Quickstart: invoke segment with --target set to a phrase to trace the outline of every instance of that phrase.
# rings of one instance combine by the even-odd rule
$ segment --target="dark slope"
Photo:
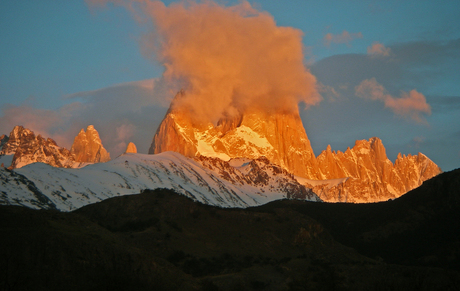
[[[409,192],[396,200],[371,204],[325,204],[299,203],[295,201],[277,201],[260,207],[257,211],[270,211],[279,207],[288,207],[317,220],[331,233],[336,240],[343,244],[354,248],[364,255],[379,259],[383,258],[386,262],[409,265],[445,267],[460,270],[460,168],[440,175],[423,183],[420,187]]]
[[[0,206],[0,290],[148,290],[174,290],[181,286],[186,286],[190,280],[182,272],[166,261],[159,258],[155,258],[148,253],[126,244],[115,234],[82,216],[71,213],[63,213],[51,210],[32,210],[27,208],[15,206]]]
[[[459,290],[460,281],[458,265],[460,170],[440,175],[399,199],[383,203],[364,205],[313,203],[292,200],[278,201],[252,209],[222,209],[195,203],[185,197],[166,190],[147,191],[139,195],[122,196],[84,207],[72,213],[61,213],[53,211],[36,211],[18,207],[0,207],[0,290],[67,290],[71,289],[80,290],[216,290]]]

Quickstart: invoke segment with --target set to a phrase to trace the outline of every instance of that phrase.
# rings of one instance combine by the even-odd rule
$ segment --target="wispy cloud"
[[[158,125],[161,121],[170,103],[156,96],[152,85],[155,80],[144,81],[124,83],[96,90],[81,92],[65,96],[74,102],[54,110],[49,110],[37,108],[27,104],[17,105],[6,105],[1,108],[0,119],[0,133],[8,135],[15,125],[22,125],[43,136],[53,138],[59,145],[70,149],[74,138],[78,134],[79,130],[91,124],[99,131],[104,147],[115,157],[124,152],[127,143],[134,142],[141,153],[146,153]]]
[[[422,114],[431,114],[431,107],[426,101],[425,96],[414,89],[409,92],[402,92],[401,97],[397,98],[387,93],[383,86],[377,82],[375,78],[362,81],[359,85],[354,88],[357,96],[365,99],[382,101],[385,105],[385,107],[391,109],[396,114],[401,116],[408,117],[419,123],[426,123],[426,121]]]
[[[370,55],[376,57],[386,57],[390,56],[391,49],[378,42],[374,42],[372,45],[367,48],[367,52],[369,56]]]
[[[355,39],[362,38],[363,38],[363,36],[361,32],[353,33],[349,33],[348,31],[344,30],[341,34],[337,34],[327,33],[323,38],[325,46],[330,47],[331,43],[340,44],[345,44],[350,45],[350,42]]]

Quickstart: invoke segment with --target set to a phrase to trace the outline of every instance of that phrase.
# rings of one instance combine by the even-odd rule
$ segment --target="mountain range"
[[[167,152],[156,155],[138,154],[124,154],[108,162],[92,164],[76,169],[57,168],[43,163],[34,163],[13,171],[5,168],[0,169],[2,184],[0,188],[0,204],[25,206],[42,209],[58,209],[62,211],[68,211],[112,197],[140,192],[147,189],[166,188],[171,189],[201,203],[223,207],[246,207],[260,205],[277,199],[292,198],[321,201],[312,191],[299,183],[290,173],[262,157],[255,160],[240,158],[226,162],[219,159],[202,157],[195,159],[187,158],[175,152]]]
[[[45,138],[22,126],[15,126],[9,136],[1,135],[0,161],[4,166],[10,169],[20,168],[29,164],[39,162],[48,164],[54,167],[65,168],[78,168],[90,163],[106,162],[110,160],[110,155],[103,146],[98,131],[91,125],[87,127],[86,132],[82,129],[79,134],[75,137],[74,142],[70,150],[59,146],[52,138]]]
[[[425,181],[441,173],[441,169],[425,155],[399,155],[394,163],[389,160],[382,142],[378,137],[356,141],[355,146],[344,151],[333,152],[330,147],[315,157],[298,112],[264,112],[255,110],[243,112],[220,119],[216,124],[197,122],[186,109],[175,105],[187,94],[182,91],[177,94],[154,137],[148,155],[138,154],[135,144],[129,143],[125,154],[110,161],[110,155],[104,147],[96,129],[91,125],[77,134],[70,150],[58,146],[54,140],[43,137],[21,126],[16,126],[8,136],[1,136],[0,162],[4,166],[0,170],[3,180],[0,190],[2,204],[15,204],[41,208],[54,208],[67,211],[104,199],[147,189],[169,188],[203,203],[225,207],[245,207],[259,205],[280,198],[295,198],[331,202],[351,202],[356,203],[384,201],[394,199],[419,186]]]
[[[370,202],[383,201],[396,198],[421,185],[424,181],[441,173],[441,169],[427,157],[420,153],[416,156],[399,154],[394,164],[387,158],[385,149],[380,139],[375,137],[368,140],[357,141],[352,149],[348,148],[345,152],[332,152],[330,146],[316,158],[298,112],[291,113],[251,111],[219,120],[216,124],[195,122],[185,109],[174,105],[186,94],[182,90],[172,102],[170,108],[154,136],[149,153],[156,154],[166,151],[175,151],[189,157],[203,156],[214,157],[224,160],[239,157],[254,159],[264,156],[270,160],[298,177],[300,182],[312,189],[323,201],[334,202]]]

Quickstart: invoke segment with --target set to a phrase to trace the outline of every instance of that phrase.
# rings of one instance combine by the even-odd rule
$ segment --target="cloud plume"
[[[349,45],[349,44],[353,39],[362,38],[363,36],[361,32],[353,33],[349,33],[348,31],[344,30],[341,34],[337,34],[327,33],[324,37],[324,43],[328,48],[332,43],[341,44],[345,44]]]
[[[272,16],[265,12],[258,11],[245,1],[233,6],[224,6],[211,1],[196,2],[188,1],[166,5],[159,1],[115,1],[123,4],[135,13],[136,19],[151,19],[155,29],[143,39],[143,52],[153,55],[165,68],[163,79],[167,84],[166,88],[175,88],[177,93],[181,88],[186,92],[185,96],[174,105],[187,108],[193,116],[206,121],[216,122],[219,118],[255,108],[266,111],[289,111],[298,110],[297,106],[301,101],[308,106],[318,103],[321,99],[316,89],[316,79],[303,64],[304,58],[301,31],[290,27],[278,27]]]
[[[383,101],[386,107],[390,109],[396,114],[411,118],[417,122],[421,123],[425,123],[426,121],[421,114],[431,114],[431,107],[426,101],[425,96],[414,89],[409,92],[402,92],[400,98],[396,98],[386,92],[385,88],[377,82],[375,78],[362,81],[359,85],[355,87],[356,96],[366,99]]]

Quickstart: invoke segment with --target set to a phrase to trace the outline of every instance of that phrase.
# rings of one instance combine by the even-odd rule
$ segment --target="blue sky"
[[[343,150],[354,145],[355,140],[377,136],[382,139],[390,159],[394,161],[398,152],[405,154],[425,153],[445,171],[460,167],[460,26],[460,2],[456,1],[249,1],[253,6],[272,15],[278,26],[294,27],[303,31],[304,62],[323,87],[321,103],[306,110],[301,107],[300,115],[317,156],[330,143],[333,150]],[[150,81],[143,81],[161,77],[164,67],[142,51],[141,40],[151,27],[140,25],[125,8],[109,4],[106,8],[90,7],[83,1],[55,1],[51,0],[29,1],[4,0],[0,2],[0,133],[8,134],[14,125],[22,124],[69,147],[79,129],[93,123],[113,157],[121,153],[123,146],[131,141],[135,142],[140,152],[146,153],[157,127],[168,107],[168,101],[153,95]],[[421,121],[386,107],[384,101],[401,99],[412,90],[424,95],[432,113],[418,112]],[[385,96],[378,100],[358,96],[356,89],[364,80],[373,80],[385,89]],[[387,56],[367,53],[376,42],[389,52]],[[227,5],[234,5],[233,1],[226,1]]]

